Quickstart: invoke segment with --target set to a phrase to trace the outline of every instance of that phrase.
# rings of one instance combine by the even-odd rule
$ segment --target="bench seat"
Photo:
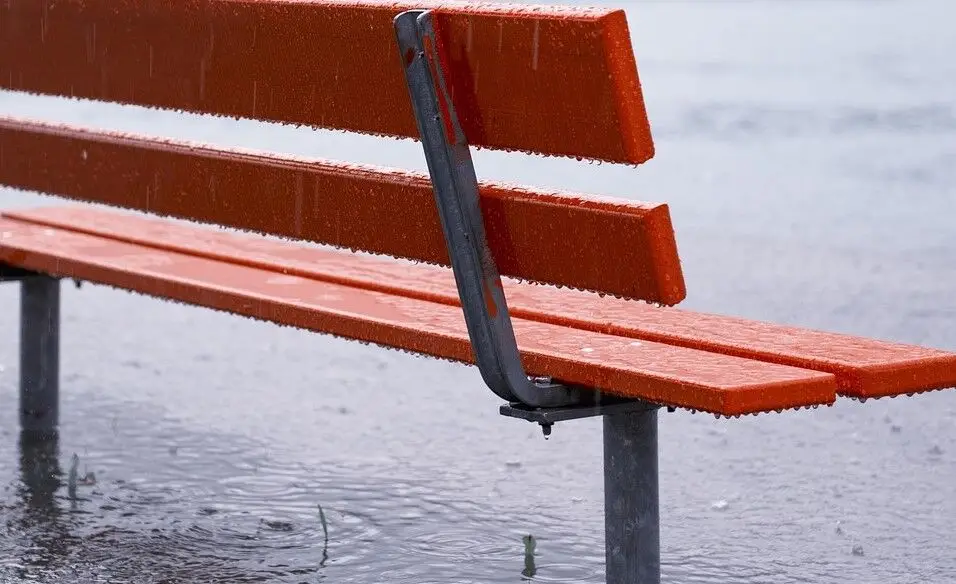
[[[0,218],[0,261],[16,267],[95,282],[279,323],[463,362],[471,362],[471,349],[451,271],[437,266],[408,263],[251,235],[242,235],[166,220],[84,206],[66,206],[4,212]],[[956,355],[931,349],[657,306],[576,291],[508,281],[506,287],[522,358],[529,374],[549,374],[565,381],[602,389],[608,393],[724,415],[736,415],[833,403],[837,393],[854,397],[878,397],[956,386]]]

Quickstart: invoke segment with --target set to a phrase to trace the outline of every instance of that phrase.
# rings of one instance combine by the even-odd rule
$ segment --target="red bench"
[[[400,4],[207,0],[162,4],[143,0],[10,0],[0,6],[0,88],[421,139],[431,176],[340,162],[301,159],[0,117],[0,183],[11,187],[145,212],[423,262],[416,264],[218,230],[89,206],[48,207],[0,214],[0,280],[22,281],[20,419],[25,432],[55,433],[58,421],[59,278],[77,279],[479,366],[487,385],[505,400],[501,413],[543,424],[592,415],[604,415],[608,583],[660,581],[656,427],[658,407],[686,408],[728,416],[831,404],[838,395],[866,399],[956,386],[956,353],[671,308],[686,295],[667,205],[605,199],[476,181],[467,145],[638,164],[653,157],[653,145],[624,14],[617,10],[454,3]]]

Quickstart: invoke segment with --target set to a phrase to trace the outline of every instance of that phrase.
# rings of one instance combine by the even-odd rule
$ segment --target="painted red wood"
[[[307,160],[228,150],[180,142],[81,129],[0,116],[0,144],[3,148],[0,183],[16,187],[293,238],[447,265],[449,261],[430,182],[425,176],[396,170],[319,160]],[[682,301],[686,292],[668,207],[664,204],[616,201],[481,182],[481,203],[489,242],[501,274],[672,305]]]
[[[145,0],[7,0],[0,4],[0,88],[404,137],[417,136],[392,25],[393,17],[409,8],[435,9],[440,53],[449,70],[449,85],[469,142],[477,146],[634,163],[648,161],[654,150],[625,16],[621,10],[573,7],[566,8],[474,2],[338,0],[195,0],[172,2]]]
[[[855,397],[876,397],[956,387],[956,354],[933,349],[725,316],[659,307],[563,289],[505,281],[505,292],[514,317],[596,332],[653,341],[827,372],[836,375],[840,394]],[[459,300],[450,271],[433,266],[410,266],[381,259],[253,237],[244,237],[131,215],[80,207],[62,207],[7,213],[18,219],[120,239],[310,278],[457,306]]]
[[[0,221],[0,262],[54,275],[82,279],[279,323],[465,362],[472,362],[471,348],[460,309],[454,306],[231,263],[3,217]],[[830,403],[836,398],[833,375],[668,345],[558,326],[524,319],[513,320],[524,366],[532,374],[547,374],[566,381],[664,404],[730,415]]]

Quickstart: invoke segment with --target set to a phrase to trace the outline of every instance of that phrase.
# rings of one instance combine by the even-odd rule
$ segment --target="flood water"
[[[604,559],[600,421],[559,423],[549,441],[531,424],[497,415],[498,402],[470,368],[91,286],[64,286],[62,348],[62,434],[58,445],[20,444],[16,420],[17,288],[0,286],[0,544],[0,582],[268,582],[403,583],[452,582],[602,582]],[[484,152],[475,155],[479,176],[670,204],[689,288],[688,307],[956,350],[956,6],[951,0],[668,1],[625,4],[657,144],[658,157],[638,169]],[[661,415],[662,562],[665,581],[677,583],[956,583],[956,391],[726,421],[684,412]],[[423,169],[418,144],[2,93],[0,112],[249,147]],[[49,204],[55,200],[2,190],[0,208]],[[76,453],[78,474],[95,473],[95,484],[81,485],[72,499],[64,482]],[[536,537],[537,555],[526,559],[522,537]]]

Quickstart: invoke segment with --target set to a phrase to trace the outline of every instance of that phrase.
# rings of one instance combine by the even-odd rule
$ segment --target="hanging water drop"
[[[549,423],[541,423],[542,430],[545,440],[548,440],[551,434],[553,424]]]

